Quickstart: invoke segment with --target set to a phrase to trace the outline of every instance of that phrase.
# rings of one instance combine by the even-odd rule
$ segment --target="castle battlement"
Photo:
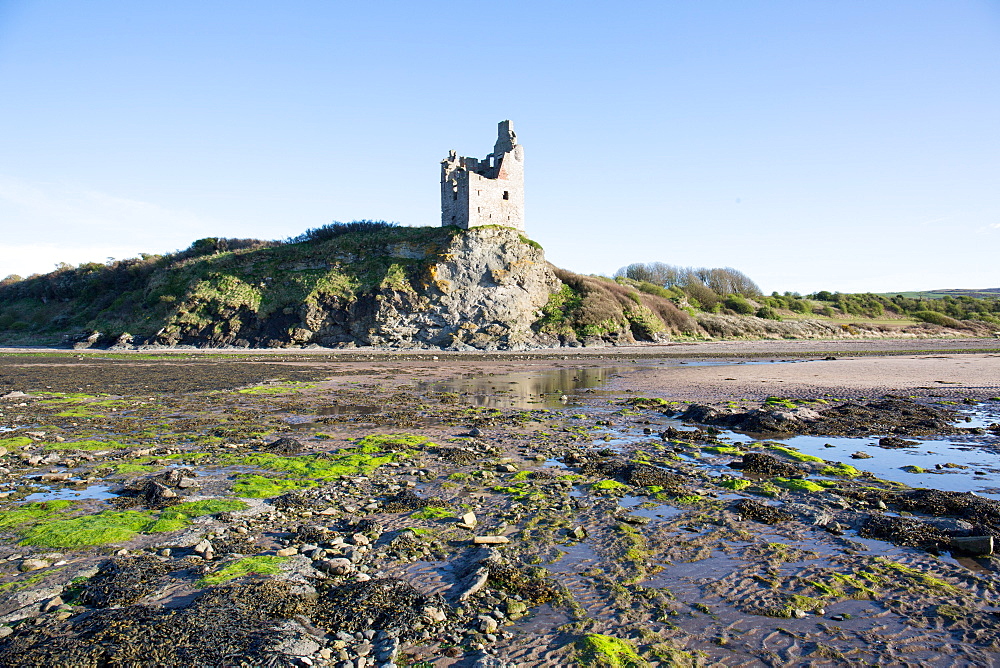
[[[464,229],[485,225],[500,225],[524,230],[523,170],[524,152],[522,146],[518,144],[511,121],[506,120],[498,123],[498,137],[492,153],[481,159],[458,156],[454,150],[441,163],[442,226],[456,226]]]

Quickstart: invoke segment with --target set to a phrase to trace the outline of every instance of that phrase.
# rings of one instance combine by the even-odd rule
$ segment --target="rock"
[[[994,540],[993,536],[972,536],[968,537],[957,537],[953,539],[953,543],[956,549],[969,554],[980,556],[989,555],[993,554],[994,548]]]
[[[795,618],[800,619],[804,618],[808,615],[804,610],[798,609],[794,609],[791,614]]]
[[[499,545],[508,544],[510,541],[506,536],[498,536],[488,535],[486,536],[476,536],[473,541],[475,544],[482,545]]]
[[[805,473],[805,469],[795,465],[782,461],[770,454],[755,452],[749,452],[742,455],[742,462],[732,462],[729,467],[742,470],[746,473],[773,476],[791,477]]]
[[[354,572],[357,569],[350,559],[342,558],[331,558],[333,559],[320,560],[316,565],[318,569],[332,575],[347,575]]]
[[[460,602],[464,602],[480,591],[486,585],[489,575],[489,567],[481,566],[473,572],[469,578],[463,583],[456,585],[457,591],[456,599]]]
[[[468,529],[474,529],[477,525],[478,521],[475,513],[470,511],[462,515],[458,524],[458,526]]]
[[[446,621],[447,618],[445,614],[440,608],[432,606],[427,606],[422,611],[425,618],[431,623],[440,623]]]
[[[22,561],[18,567],[21,572],[28,572],[42,569],[50,567],[50,562],[44,559],[29,558]]]
[[[265,445],[265,449],[269,452],[282,455],[293,455],[300,454],[304,449],[300,442],[291,438],[283,437]]]
[[[872,455],[862,451],[857,451],[849,456],[854,459],[865,459],[872,458]]]
[[[13,629],[9,626],[0,626],[0,638],[5,638],[13,633]]]
[[[490,616],[485,615],[481,615],[477,617],[479,631],[483,633],[495,633],[498,628],[498,624],[497,620]]]
[[[65,603],[61,596],[56,596],[51,599],[45,603],[42,607],[42,612],[48,612],[57,609]]]
[[[292,556],[298,554],[298,549],[294,547],[288,547],[281,549],[277,550],[275,554],[279,557],[287,557]]]
[[[878,444],[881,447],[889,449],[899,449],[919,445],[918,441],[912,441],[890,436],[891,437],[883,437],[879,439]]]
[[[578,540],[584,540],[588,535],[586,530],[581,526],[576,526],[569,530],[570,535]]]
[[[0,396],[0,399],[16,399],[29,397],[30,395],[20,391],[12,391]]]
[[[514,619],[520,618],[527,613],[528,607],[524,602],[512,599],[508,599],[506,603],[506,613],[509,618]]]

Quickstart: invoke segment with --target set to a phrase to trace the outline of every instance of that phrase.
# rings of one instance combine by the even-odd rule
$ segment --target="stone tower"
[[[465,229],[486,225],[499,225],[524,230],[523,169],[523,146],[518,145],[511,121],[506,120],[498,123],[498,138],[493,152],[482,159],[457,156],[455,151],[450,151],[448,157],[442,161],[441,184],[442,208],[442,226],[455,226]]]

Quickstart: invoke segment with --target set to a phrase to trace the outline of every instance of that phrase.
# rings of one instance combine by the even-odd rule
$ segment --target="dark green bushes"
[[[764,319],[781,321],[782,317],[772,308],[768,306],[761,306],[755,313],[756,317]]]
[[[344,235],[354,233],[370,233],[398,226],[398,224],[381,220],[358,220],[345,223],[335,221],[318,228],[312,228],[297,236],[289,239],[288,243],[317,242],[326,241]]]
[[[740,315],[753,315],[757,309],[748,300],[738,295],[728,295],[724,301],[724,306],[729,309]]]
[[[941,313],[933,311],[919,311],[911,315],[921,321],[942,326],[959,329],[963,327],[962,323],[955,319]]]

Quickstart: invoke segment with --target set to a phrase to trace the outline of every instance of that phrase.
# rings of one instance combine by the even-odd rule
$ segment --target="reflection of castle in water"
[[[561,397],[579,389],[592,388],[602,384],[615,374],[628,369],[621,367],[601,367],[578,369],[562,369],[521,372],[485,377],[477,377],[435,382],[424,382],[417,384],[420,391],[453,392],[460,394],[462,403],[483,407],[498,408],[522,408],[526,409],[553,408],[564,406]]]

